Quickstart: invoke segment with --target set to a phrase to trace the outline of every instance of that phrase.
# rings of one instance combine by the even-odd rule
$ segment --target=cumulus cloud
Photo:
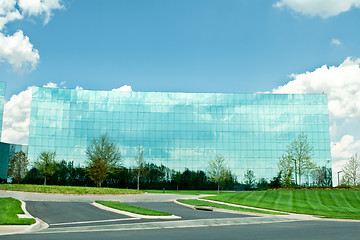
[[[322,18],[326,18],[338,15],[338,14],[349,11],[352,7],[360,8],[360,0],[281,0],[273,4],[274,7],[281,8],[285,7],[304,15],[315,16],[319,16]]]
[[[24,36],[23,31],[19,30],[12,35],[6,35],[1,32],[9,22],[22,19],[26,16],[44,16],[44,25],[49,22],[53,10],[64,8],[60,0],[0,0],[0,62],[6,62],[13,66],[13,70],[20,72],[34,70],[39,62],[39,55],[38,50],[34,49],[27,36]]]
[[[30,42],[28,37],[24,36],[23,32],[20,30],[12,35],[8,36],[5,35],[0,32],[0,62],[7,62],[13,66],[14,70],[19,72],[28,71],[34,70],[39,62],[40,57],[38,51],[33,46]]]
[[[322,67],[318,68],[312,72],[308,72],[300,74],[291,74],[290,76],[293,80],[284,85],[272,90],[275,93],[320,93],[325,92],[328,96],[329,110],[331,117],[338,119],[339,118],[351,119],[360,117],[360,59],[355,59],[348,57],[344,62],[337,67],[324,65]]]
[[[4,142],[20,144],[28,144],[30,117],[31,105],[32,87],[28,87],[25,91],[23,91],[16,95],[13,95],[8,102],[6,102],[4,106],[3,127],[1,139],[3,143]]]
[[[331,45],[335,45],[338,46],[342,45],[342,42],[338,39],[333,38],[330,43]]]
[[[52,11],[56,9],[61,9],[65,7],[61,4],[61,0],[18,0],[18,5],[24,15],[35,16],[44,16],[44,24],[48,23],[52,15]]]
[[[23,18],[23,17],[19,11],[16,7],[16,0],[0,0],[0,31],[4,28],[7,23],[15,20],[19,20]]]
[[[350,156],[356,152],[360,153],[360,59],[352,58],[348,57],[345,61],[338,66],[330,66],[324,65],[318,68],[313,71],[300,74],[290,74],[291,81],[284,85],[272,90],[273,93],[327,93],[329,110],[331,141],[331,151],[333,163],[333,172],[335,173],[341,169],[342,165]]]
[[[48,82],[47,84],[43,85],[43,87],[48,88],[59,88],[59,87],[56,83]]]
[[[132,90],[131,86],[127,85],[125,85],[121,87],[116,89],[112,89],[112,91],[132,91]]]

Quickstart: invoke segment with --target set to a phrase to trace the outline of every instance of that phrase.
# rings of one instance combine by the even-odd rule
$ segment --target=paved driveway
[[[135,218],[99,209],[86,202],[59,202],[37,201],[26,201],[27,209],[31,215],[35,216],[46,222],[50,228],[85,226],[93,226],[111,224],[122,224],[146,222],[154,222],[154,220]],[[180,220],[203,219],[226,218],[253,217],[245,214],[236,214],[206,211],[196,210],[181,206],[172,202],[138,202],[136,203],[131,203],[131,205],[162,211],[169,212],[177,216],[181,216]],[[158,221],[166,221],[164,220],[155,220]]]

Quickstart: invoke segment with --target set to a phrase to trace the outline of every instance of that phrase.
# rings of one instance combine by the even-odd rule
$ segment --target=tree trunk
[[[220,181],[218,181],[218,186],[217,193],[219,194],[220,185]]]
[[[46,185],[46,174],[44,177],[44,185]]]

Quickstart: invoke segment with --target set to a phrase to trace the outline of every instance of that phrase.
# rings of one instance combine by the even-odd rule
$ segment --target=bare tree
[[[27,172],[27,167],[29,163],[29,161],[26,154],[22,151],[18,151],[20,152],[15,152],[13,156],[10,158],[7,172],[8,174],[8,176],[12,177],[14,181],[18,184],[20,183],[20,182],[25,176]]]
[[[210,181],[213,182],[217,183],[217,191],[219,195],[220,185],[221,183],[231,178],[231,172],[229,168],[226,165],[224,157],[219,154],[216,154],[215,158],[209,162],[209,165],[207,171],[208,176]]]
[[[355,186],[359,185],[360,181],[360,160],[356,152],[354,155],[350,157],[345,165],[344,165],[342,170],[344,175],[343,176],[343,180],[342,182],[347,185],[354,186]]]
[[[253,171],[248,169],[245,173],[244,176],[245,181],[244,182],[246,186],[246,187],[250,189],[254,187],[256,183],[256,180],[255,175]]]
[[[286,166],[293,169],[292,170],[295,174],[295,184],[301,185],[301,177],[306,173],[316,168],[316,166],[311,160],[313,153],[313,147],[309,144],[307,140],[307,136],[303,133],[298,135],[297,139],[296,139],[287,147],[286,154],[282,156],[279,162],[279,166]],[[291,162],[293,164],[282,164],[281,161],[286,161],[287,163]],[[286,172],[291,172],[289,168]],[[285,169],[279,169],[283,171]]]
[[[144,174],[144,172],[146,168],[146,163],[144,159],[144,150],[142,146],[139,146],[137,150],[137,153],[134,158],[135,160],[136,167],[135,168],[137,180],[137,190],[140,190],[140,177],[143,172]]]

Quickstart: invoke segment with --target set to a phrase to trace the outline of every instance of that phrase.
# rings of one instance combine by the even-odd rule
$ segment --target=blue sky
[[[270,90],[289,81],[288,75],[312,70],[325,64],[338,65],[348,56],[360,57],[360,33],[356,28],[360,22],[360,9],[354,8],[347,12],[328,18],[314,17],[298,13],[286,7],[278,8],[273,5],[278,1],[260,0],[254,1],[224,0],[187,0],[177,1],[155,0],[116,0],[110,1],[64,0],[62,9],[54,9],[50,21],[44,26],[42,16],[29,16],[21,20],[9,22],[4,30],[9,35],[21,29],[39,53],[41,59],[33,71],[17,72],[4,62],[0,66],[0,79],[7,82],[7,98],[31,85],[43,85],[49,82],[60,83],[66,81],[66,86],[70,88],[80,86],[86,89],[99,89],[110,90],[126,84],[136,91],[230,92],[243,93],[250,93]],[[334,37],[342,42],[341,46],[329,44]]]
[[[286,93],[327,93],[328,98],[333,171],[335,175],[350,156],[356,152],[360,153],[360,43],[360,0],[170,0],[5,0],[0,0],[0,81],[6,81],[7,87],[2,136],[2,141],[16,143],[27,143],[29,129],[31,102],[31,86],[39,86],[110,90],[127,85],[126,90],[144,91],[252,93],[261,92]]]

